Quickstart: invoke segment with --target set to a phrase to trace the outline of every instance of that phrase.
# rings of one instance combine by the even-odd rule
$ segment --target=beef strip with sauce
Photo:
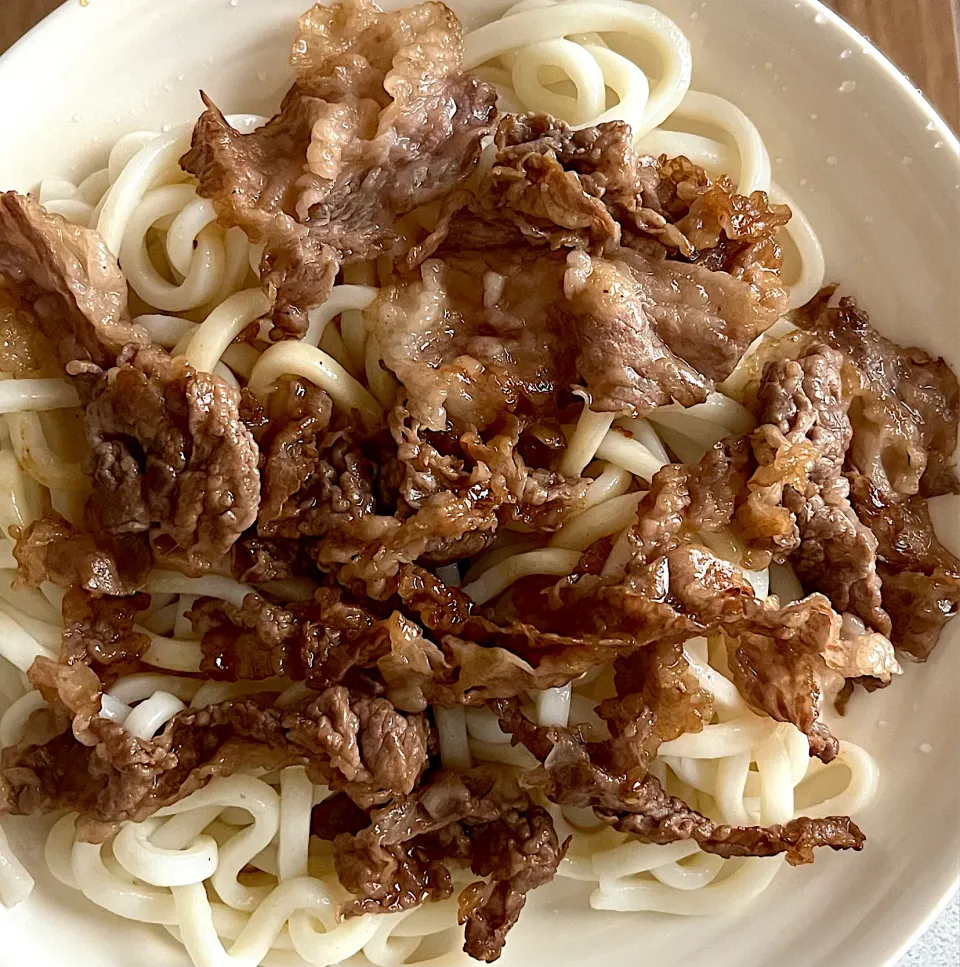
[[[691,636],[722,637],[735,683],[752,708],[800,728],[825,762],[838,748],[819,712],[830,675],[878,686],[898,670],[891,645],[924,659],[960,604],[960,561],[936,540],[925,498],[960,490],[953,468],[960,393],[945,363],[882,338],[850,299],[831,307],[831,289],[795,315],[802,333],[765,346],[747,398],[758,429],[720,442],[698,464],[664,466],[639,504],[619,569],[603,573],[613,539],[597,541],[566,579],[529,579],[482,608],[431,570],[471,560],[514,527],[545,539],[585,507],[590,480],[557,473],[562,432],[578,396],[597,412],[640,417],[669,402],[702,402],[785,308],[778,234],[791,213],[758,192],[747,198],[684,159],[638,157],[624,123],[576,129],[543,115],[496,117],[493,88],[461,73],[460,24],[441,3],[383,14],[367,0],[315,6],[301,21],[292,63],[298,76],[274,119],[250,135],[234,131],[209,99],[183,163],[226,225],[240,225],[264,250],[260,278],[274,300],[275,337],[301,335],[309,309],[325,300],[341,266],[384,257],[385,285],[365,317],[384,364],[402,384],[381,428],[352,426],[322,390],[300,378],[283,378],[262,402],[156,349],[128,316],[126,282],[103,240],[13,193],[0,197],[0,271],[11,346],[0,368],[22,375],[57,363],[74,377],[85,401],[92,497],[78,526],[49,514],[14,535],[22,585],[63,587],[63,641],[58,659],[37,658],[28,676],[48,704],[31,716],[24,739],[0,753],[0,813],[77,809],[81,837],[103,841],[121,821],[143,819],[222,774],[299,765],[335,792],[313,812],[313,832],[331,841],[349,915],[402,910],[453,894],[453,866],[469,867],[477,878],[458,897],[468,954],[495,961],[531,890],[553,878],[565,853],[544,803],[592,808],[603,821],[645,843],[689,841],[721,857],[786,855],[791,864],[811,862],[816,847],[860,850],[864,835],[847,816],[744,829],[717,824],[667,793],[649,770],[661,744],[709,723],[713,702],[682,650]],[[140,591],[154,562],[192,574],[229,569],[258,587],[240,606],[202,598],[190,609],[205,677],[227,682],[303,681],[304,695],[280,709],[270,691],[176,714],[156,738],[142,741],[100,715],[105,687],[137,669],[150,641],[134,626],[149,602]],[[460,776],[438,767],[438,738],[430,707],[487,706],[541,765],[520,775],[488,764]],[[520,711],[519,698],[613,663],[615,694],[598,705],[602,731],[537,727]],[[790,562],[810,595],[794,603],[758,599],[740,567],[716,557],[707,539],[728,529],[745,543],[751,567]],[[494,133],[493,165],[477,171],[482,138]],[[277,580],[299,580],[297,601],[282,601]]]

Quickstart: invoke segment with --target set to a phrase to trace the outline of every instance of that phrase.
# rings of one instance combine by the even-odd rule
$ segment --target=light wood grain
[[[960,130],[960,74],[958,68],[957,0],[825,0],[828,4],[873,41],[907,74],[937,108],[955,131]],[[44,16],[59,5],[60,0],[0,0],[0,51],[4,50]],[[771,3],[780,3],[788,0],[767,0]],[[84,0],[66,0],[75,4]],[[98,0],[85,0],[93,4]]]

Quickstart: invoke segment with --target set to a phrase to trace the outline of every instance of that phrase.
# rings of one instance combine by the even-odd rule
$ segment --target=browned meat
[[[960,610],[960,559],[937,540],[926,499],[887,493],[875,486],[863,475],[851,473],[851,499],[859,517],[876,537],[883,605],[892,620],[891,639],[896,646],[919,660],[925,660],[938,642],[942,629]]]
[[[869,479],[875,487],[888,493],[929,496],[960,492],[954,461],[960,415],[960,389],[956,378],[944,361],[916,348],[903,348],[875,332],[866,313],[850,298],[842,298],[836,308],[828,307],[836,288],[829,288],[797,314],[797,324],[817,335],[843,353],[849,365],[855,369],[859,385],[851,387],[854,399],[851,408],[854,433],[849,461],[855,470]]]
[[[260,537],[275,538],[322,537],[376,512],[375,488],[377,469],[371,460],[355,449],[349,428],[334,429],[331,425],[332,404],[327,394],[312,384],[298,379],[284,379],[271,394],[267,410],[269,424],[258,440],[263,455],[262,484],[263,496],[257,519],[257,527]]]
[[[422,263],[419,277],[404,277],[383,291],[376,312],[376,334],[385,364],[396,374],[408,392],[410,413],[430,430],[445,430],[448,417],[458,426],[489,427],[506,408],[556,412],[558,393],[584,385],[593,409],[639,416],[674,399],[688,405],[704,400],[716,381],[728,376],[749,344],[776,320],[778,313],[761,306],[752,287],[730,275],[679,262],[650,259],[622,248],[602,259],[573,251],[565,261],[562,254],[515,246],[472,252],[439,250],[437,257]]]
[[[309,573],[310,564],[305,541],[293,539],[263,539],[251,536],[244,536],[235,544],[233,559],[233,572],[238,581],[256,585],[278,580],[282,580]]]
[[[23,378],[34,376],[52,375],[58,373],[61,365],[51,344],[42,333],[33,314],[17,299],[15,287],[10,288],[0,285],[0,372]]]
[[[87,361],[104,368],[114,365],[118,356],[126,345],[141,347],[149,345],[149,337],[143,328],[132,324],[127,308],[127,285],[115,257],[95,231],[73,225],[60,216],[47,213],[35,199],[12,192],[0,195],[0,274],[12,285],[18,301],[29,308],[45,335],[57,349],[61,362]]]
[[[428,775],[415,794],[372,813],[369,824],[354,835],[339,835],[334,842],[334,854],[338,876],[346,889],[356,897],[343,908],[347,915],[398,911],[416,906],[428,899],[442,899],[452,895],[452,882],[443,858],[469,855],[463,823],[494,823],[508,811],[522,809],[529,801],[514,783],[488,769],[479,769],[463,777],[442,770]]]
[[[303,763],[315,780],[345,791],[365,807],[411,793],[427,763],[427,724],[421,716],[400,716],[389,702],[333,686],[296,709],[268,709],[252,699],[179,712],[155,740],[138,740],[117,724],[99,717],[99,685],[94,671],[83,666],[59,666],[41,659],[36,667],[43,673],[52,665],[61,703],[82,720],[82,729],[75,719],[74,731],[83,738],[82,745],[69,730],[42,744],[23,743],[0,752],[0,810],[17,814],[67,808],[80,811],[91,836],[103,836],[108,830],[102,826],[130,819],[139,821],[204,785],[212,777],[257,764],[258,756],[274,768]],[[58,692],[44,692],[56,701]],[[71,695],[86,696],[82,704]]]
[[[318,4],[302,18],[292,58],[299,78],[284,100],[280,114],[260,130],[244,136],[232,129],[211,102],[195,128],[192,149],[182,160],[183,167],[199,179],[201,194],[214,200],[222,220],[242,227],[254,241],[267,243],[262,266],[262,282],[278,297],[277,324],[288,332],[301,333],[306,327],[305,311],[325,300],[341,264],[368,260],[382,254],[402,254],[407,244],[397,222],[401,216],[451,191],[470,174],[480,153],[480,139],[492,130],[495,96],[493,88],[459,72],[462,53],[460,23],[442,3],[426,3],[408,10],[382,13],[368,0],[343,0],[330,6]]]
[[[596,711],[609,727],[611,735],[611,756],[616,760],[648,764],[655,756],[661,742],[670,741],[685,733],[698,733],[713,715],[713,698],[703,689],[684,656],[682,644],[660,644],[649,646],[616,660],[614,683],[617,696],[601,703]]]
[[[181,356],[175,359],[156,349],[149,349],[107,373],[98,384],[86,411],[87,434],[91,449],[89,460],[94,490],[92,501],[95,517],[105,534],[117,536],[148,534],[155,551],[189,571],[200,572],[219,562],[256,517],[260,493],[257,449],[250,432],[239,418],[239,394],[216,376],[194,372]]]
[[[861,850],[866,837],[847,816],[823,819],[798,818],[785,826],[759,827],[732,827],[715,824],[679,800],[666,794],[655,776],[644,775],[644,763],[613,756],[608,743],[586,743],[573,730],[537,727],[525,717],[515,704],[499,703],[501,727],[513,734],[515,743],[524,744],[543,764],[540,769],[524,775],[523,782],[558,804],[593,808],[599,818],[642,841],[660,844],[694,839],[702,850],[722,856],[769,856],[785,853],[792,866],[812,862],[814,847]]]
[[[406,277],[383,290],[376,311],[376,334],[385,365],[395,373],[407,391],[409,412],[429,430],[444,431],[449,417],[458,428],[473,425],[482,430],[495,422],[503,411],[523,404],[545,410],[559,391],[574,382],[573,346],[553,307],[561,300],[565,262],[561,256],[542,256],[524,247],[497,252],[461,253],[423,263],[419,276]]]
[[[618,121],[577,130],[547,115],[507,115],[500,120],[495,139],[499,154],[470,208],[489,222],[504,221],[531,242],[548,242],[551,248],[569,247],[585,248],[598,254],[621,243],[622,229],[666,238],[678,249],[686,241],[660,214],[642,207],[639,194],[640,161],[633,149],[630,126]]]
[[[779,449],[810,456],[801,473],[785,479],[778,500],[790,519],[782,518],[791,537],[777,542],[779,551],[792,551],[791,562],[804,587],[825,593],[838,612],[849,612],[883,635],[890,635],[890,620],[882,606],[881,585],[876,566],[877,541],[871,531],[860,522],[848,499],[849,486],[840,473],[854,433],[848,416],[849,402],[844,395],[842,373],[844,358],[839,351],[815,342],[806,347],[799,359],[767,362],[757,396],[758,416],[764,427],[755,438],[755,450],[762,463],[770,447],[780,445],[773,464],[783,459]]]
[[[791,558],[796,573],[804,587],[817,590],[825,594],[838,612],[849,612],[860,618],[866,625],[888,637],[891,632],[891,619],[884,609],[881,591],[881,580],[877,570],[877,540],[873,533],[859,521],[847,496],[848,484],[841,476],[828,490],[805,501],[788,502],[788,507],[793,503],[801,537],[800,545]]]
[[[340,834],[355,835],[368,825],[369,819],[368,813],[358,806],[343,792],[330,795],[311,810],[310,834],[326,841],[333,841]]]
[[[505,817],[480,829],[473,838],[472,871],[478,875],[491,877],[490,882],[474,882],[462,892],[459,899],[459,921],[466,924],[464,950],[472,957],[483,962],[494,962],[500,957],[509,931],[518,920],[530,891],[552,881],[569,845],[569,839],[561,845],[549,813],[540,805],[531,805],[525,812]]]
[[[631,636],[638,645],[655,641],[681,641],[694,635],[723,632],[731,643],[731,666],[737,684],[748,703],[779,720],[793,722],[810,737],[812,751],[827,762],[835,756],[838,744],[819,720],[819,674],[824,653],[834,654],[839,647],[840,619],[823,596],[813,595],[787,607],[755,598],[753,589],[737,567],[719,559],[696,543],[699,534],[730,525],[749,465],[745,440],[721,443],[696,466],[668,465],[655,475],[650,490],[638,507],[637,523],[630,533],[632,556],[623,575],[606,578],[580,574],[560,582],[553,597],[560,609],[555,617],[568,632]],[[710,486],[717,478],[726,480],[723,487]]]
[[[842,377],[843,355],[825,345],[812,343],[797,360],[774,361],[766,365],[758,392],[757,404],[760,423],[774,426],[792,445],[807,441],[817,449],[817,462],[811,472],[812,481],[822,486],[834,480],[839,474],[853,435],[848,415],[849,401],[844,398]]]
[[[311,554],[323,570],[335,570],[341,583],[361,582],[370,596],[380,600],[391,593],[390,583],[403,565],[417,561],[438,565],[482,551],[502,521],[520,521],[537,530],[552,531],[579,509],[589,481],[565,478],[551,471],[528,468],[518,452],[523,425],[511,415],[505,415],[501,432],[489,432],[486,440],[475,430],[466,431],[443,455],[423,436],[421,427],[401,405],[392,412],[390,422],[395,448],[380,482],[386,504],[394,503],[394,513],[373,513],[372,498],[366,503],[358,495],[373,492],[373,482],[362,484],[369,462],[334,445],[328,487],[321,489],[327,504],[310,506],[310,518],[325,539],[311,546]],[[443,481],[432,476],[442,472]]]
[[[71,587],[64,596],[62,609],[64,627],[60,661],[66,665],[84,664],[92,666],[101,678],[115,678],[140,657],[150,644],[149,636],[133,630],[138,614],[149,607],[150,597],[141,593],[126,597],[107,597],[95,596],[77,587]]]
[[[623,244],[657,260],[666,257],[697,261],[710,270],[728,273],[750,285],[763,308],[779,315],[787,295],[779,274],[782,258],[776,235],[792,216],[788,207],[771,204],[761,191],[748,198],[736,194],[734,185],[727,177],[711,182],[704,171],[683,158],[639,158],[634,151],[630,127],[618,121],[578,130],[545,114],[501,117],[495,139],[498,151],[492,167],[473,192],[465,191],[448,198],[434,234],[410,254],[411,265],[434,253],[444,241],[449,249],[506,247],[524,238],[528,243],[587,250],[593,254],[606,254]]]
[[[390,648],[387,635],[373,613],[341,591],[333,588],[319,588],[313,602],[282,607],[253,594],[246,596],[242,609],[217,599],[201,598],[188,614],[196,632],[202,634],[203,659],[200,670],[214,679],[227,681],[260,680],[278,676],[305,683],[317,689],[340,683],[353,666],[368,667]]]
[[[675,401],[687,406],[704,400],[715,384],[729,376],[751,342],[777,320],[779,305],[771,309],[761,305],[752,287],[727,274],[678,262],[650,260],[637,253],[623,250],[612,254],[609,261],[580,254],[571,254],[565,286],[576,330],[578,348],[577,371],[591,396],[591,408],[640,416],[659,406]]]
[[[354,834],[343,833],[334,840],[334,853],[339,880],[356,897],[343,908],[347,915],[398,911],[452,895],[452,879],[444,860],[469,862],[474,873],[492,880],[471,884],[460,895],[460,919],[467,924],[465,950],[475,958],[490,962],[499,958],[507,935],[522,910],[528,891],[553,879],[568,844],[560,845],[549,814],[542,807],[531,805],[527,796],[504,774],[482,767],[462,776],[442,771],[431,773],[413,796],[372,813],[369,825]]]
[[[18,580],[27,586],[36,587],[47,580],[63,588],[78,587],[97,594],[117,595],[133,594],[141,584],[151,564],[149,549],[135,540],[99,541],[91,533],[76,529],[61,517],[46,516],[28,525],[18,539],[13,551],[18,563]]]

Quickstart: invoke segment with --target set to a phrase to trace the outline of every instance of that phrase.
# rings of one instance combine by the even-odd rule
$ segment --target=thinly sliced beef
[[[441,3],[425,3],[408,10],[382,13],[368,0],[345,0],[328,6],[318,4],[302,18],[292,57],[299,79],[284,99],[279,116],[248,136],[234,131],[210,101],[195,129],[192,148],[180,163],[200,180],[200,194],[213,199],[222,221],[242,227],[254,241],[265,243],[261,280],[278,301],[276,320],[281,329],[298,334],[306,328],[306,310],[324,301],[342,264],[365,261],[383,254],[402,254],[408,244],[397,221],[404,215],[452,190],[471,173],[479,156],[481,138],[492,130],[496,94],[492,87],[460,73],[461,31],[455,16]]]
[[[698,262],[708,269],[728,273],[749,284],[758,302],[767,310],[780,314],[787,295],[779,274],[783,258],[776,236],[792,215],[788,207],[773,205],[762,191],[748,197],[737,195],[733,184],[727,177],[711,181],[703,170],[682,157],[671,160],[636,156],[630,126],[618,121],[577,129],[544,114],[501,117],[495,138],[498,153],[475,189],[449,196],[433,235],[409,255],[411,263],[420,262],[444,243],[449,249],[505,247],[523,238],[528,244],[585,250],[595,255],[608,254],[622,245],[657,260],[665,257]]]
[[[333,842],[336,867],[341,882],[356,897],[343,908],[348,915],[406,910],[430,899],[447,899],[454,890],[446,860],[469,864],[476,875],[490,878],[470,885],[460,894],[460,921],[466,924],[466,952],[475,958],[489,963],[499,958],[508,932],[519,917],[529,891],[552,880],[569,844],[560,844],[548,811],[536,805],[505,775],[483,767],[461,776],[442,771],[429,775],[415,795],[372,813],[370,825],[354,833],[340,833]]]
[[[726,857],[787,855],[788,862],[795,865],[812,862],[814,847],[829,846],[834,849],[861,849],[866,838],[848,816],[822,819],[797,818],[784,826],[758,827],[732,827],[714,823],[674,797],[667,796],[655,776],[645,774],[643,762],[629,762],[611,755],[607,744],[585,742],[576,732],[555,727],[543,728],[530,723],[515,704],[500,703],[500,724],[541,761],[541,768],[523,776],[523,784],[537,790],[557,804],[593,809],[600,819],[644,842],[663,844],[693,839],[703,851]]]
[[[349,427],[331,427],[332,403],[324,391],[303,380],[286,379],[271,394],[267,408],[268,425],[258,440],[263,457],[262,480],[263,497],[257,517],[257,529],[260,536],[266,538],[323,538],[340,528],[376,513],[375,487],[378,467],[354,444]]]
[[[258,595],[247,595],[241,608],[214,598],[201,598],[188,613],[195,632],[202,635],[203,659],[200,670],[214,679],[226,681],[259,680],[278,677],[305,683],[318,690],[341,682],[353,667],[368,667],[389,650],[389,634],[377,615],[341,591],[333,588],[319,588],[312,602],[284,606],[274,605]]]
[[[853,299],[843,297],[836,307],[829,306],[836,288],[828,288],[796,315],[796,323],[838,349],[857,376],[851,411],[854,433],[849,462],[854,470],[868,478],[873,486],[885,492],[928,497],[960,492],[954,461],[960,415],[960,387],[955,376],[943,360],[916,348],[904,348],[879,334]]]
[[[608,261],[579,254],[571,255],[565,283],[578,344],[577,370],[591,397],[592,409],[641,416],[659,406],[675,401],[687,406],[704,401],[716,383],[728,377],[752,341],[775,322],[780,310],[762,306],[750,286],[728,274],[678,262],[653,260],[625,249],[611,254]]]
[[[960,610],[960,559],[941,543],[935,534],[927,502],[923,498],[890,494],[878,488],[865,476],[851,472],[851,499],[859,517],[876,537],[883,604],[892,619],[891,641],[900,649],[919,660],[926,660],[938,642],[942,629]]]
[[[314,781],[345,791],[363,807],[411,793],[427,763],[427,724],[421,715],[401,716],[389,702],[335,686],[297,707],[279,710],[250,699],[183,711],[174,717],[155,740],[141,740],[108,719],[98,717],[99,689],[96,673],[82,665],[69,668],[38,658],[37,672],[46,676],[46,668],[61,669],[51,698],[70,703],[76,737],[69,730],[42,744],[35,744],[30,737],[0,753],[0,812],[24,814],[40,810],[72,809],[81,812],[89,836],[105,836],[108,825],[131,819],[138,821],[204,785],[210,778],[254,765],[266,755],[274,768],[303,763]],[[82,703],[70,698],[78,693],[87,696]]]
[[[256,518],[260,494],[257,447],[247,427],[239,420],[239,393],[215,375],[194,372],[182,357],[172,358],[159,349],[149,349],[103,375],[85,412],[90,451],[89,464],[93,482],[92,511],[104,534],[117,538],[147,535],[155,553],[186,570],[200,572],[220,562]]]
[[[757,396],[759,420],[765,426],[755,450],[762,461],[776,433],[781,434],[788,448],[815,447],[815,458],[804,474],[795,476],[780,493],[780,502],[789,515],[795,540],[780,543],[780,551],[793,551],[790,559],[804,587],[825,593],[838,612],[850,612],[882,635],[890,636],[890,618],[882,607],[881,582],[876,568],[877,542],[871,531],[861,523],[849,501],[849,484],[840,473],[853,436],[843,384],[844,357],[836,350],[814,341],[797,360],[774,361],[766,365]]]
[[[593,410],[641,416],[674,399],[688,406],[704,400],[717,382],[729,375],[750,343],[776,320],[777,312],[761,306],[751,286],[727,274],[680,262],[650,258],[621,248],[600,259],[578,251],[568,255],[515,246],[494,250],[448,252],[443,249],[421,265],[419,276],[405,277],[386,289],[372,311],[383,360],[407,388],[411,413],[431,430],[444,430],[448,417],[458,425],[489,426],[504,409],[557,410],[559,393],[584,386]]]
[[[44,334],[57,349],[61,363],[89,362],[104,369],[114,364],[125,346],[146,347],[150,341],[145,329],[131,322],[127,307],[128,289],[116,258],[96,232],[67,222],[62,216],[48,213],[35,199],[12,192],[0,195],[0,273],[12,286],[18,302],[35,316]]]
[[[323,570],[334,570],[344,585],[362,584],[370,596],[380,599],[390,594],[391,583],[403,565],[421,560],[434,566],[479,553],[494,536],[501,523],[517,521],[538,531],[553,531],[580,509],[589,481],[527,466],[519,451],[524,425],[510,414],[483,436],[472,428],[458,438],[444,440],[445,453],[401,405],[391,412],[392,456],[381,462],[380,500],[374,508],[373,464],[338,438],[327,453],[317,455],[308,479],[312,496],[300,514],[301,528],[323,540],[312,543],[310,552]]]
[[[150,644],[149,636],[135,630],[134,626],[140,613],[149,608],[150,600],[148,595],[141,593],[125,597],[99,596],[73,586],[65,594],[62,607],[64,629],[59,662],[69,666],[80,664],[91,665],[102,680],[119,677],[146,651]]]
[[[45,516],[27,526],[20,535],[13,550],[18,563],[18,581],[29,587],[38,587],[47,580],[62,588],[76,587],[102,595],[126,595],[134,593],[141,586],[152,563],[149,548],[134,538],[121,536],[117,539],[98,539],[92,531],[76,529],[62,517]]]
[[[960,610],[960,562],[935,536],[925,497],[960,492],[954,465],[960,410],[960,388],[948,365],[921,350],[901,347],[877,333],[853,299],[841,299],[836,307],[830,305],[835,289],[829,288],[796,315],[798,324],[843,354],[844,386],[848,388],[853,435],[844,466],[850,489],[848,504],[844,483],[835,488],[834,508],[823,510],[813,525],[818,531],[831,530],[838,534],[846,563],[838,572],[835,539],[827,549],[822,569],[813,547],[809,570],[821,569],[820,582],[849,584],[852,613],[889,638],[896,647],[921,660],[931,653],[945,624]],[[872,574],[867,560],[872,554],[877,558]],[[831,595],[845,592],[835,587]]]

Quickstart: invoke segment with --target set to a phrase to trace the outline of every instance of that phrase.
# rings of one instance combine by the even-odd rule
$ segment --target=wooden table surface
[[[955,131],[960,131],[960,76],[958,72],[958,44],[956,0],[825,0],[828,4],[869,37],[907,74],[937,108]],[[62,0],[0,0],[0,51],[4,50],[28,29],[59,4]]]

